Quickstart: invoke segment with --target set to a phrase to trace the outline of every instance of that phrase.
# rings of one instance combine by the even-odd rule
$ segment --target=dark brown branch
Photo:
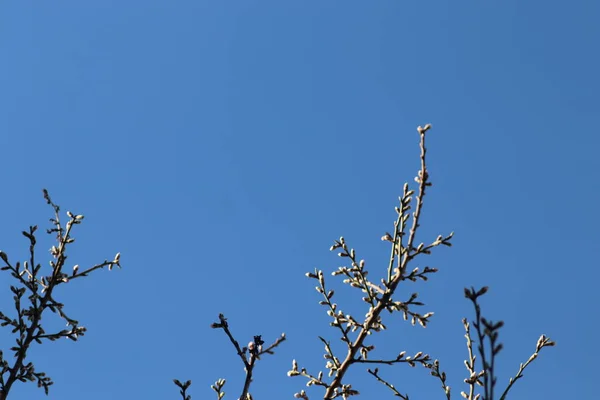
[[[386,380],[380,377],[379,372],[379,371],[376,367],[374,370],[368,369],[368,373],[375,377],[379,382],[383,384],[387,387],[393,392],[396,397],[399,397],[404,400],[408,400],[409,399],[408,395],[404,395],[399,392],[395,387],[395,386],[390,383]]]
[[[85,332],[85,328],[78,326],[78,321],[68,317],[63,310],[63,304],[56,301],[53,296],[56,286],[69,280],[62,270],[67,259],[67,249],[75,240],[71,235],[74,225],[80,224],[84,217],[67,212],[69,219],[64,227],[60,221],[60,207],[52,201],[47,191],[44,189],[44,198],[54,211],[54,217],[50,219],[53,227],[46,232],[50,234],[56,234],[56,245],[51,247],[51,275],[40,277],[41,264],[36,264],[35,252],[37,241],[35,234],[38,226],[31,226],[28,231],[22,231],[23,235],[29,240],[29,260],[24,262],[22,268],[19,262],[13,265],[9,261],[8,255],[0,251],[0,258],[6,264],[0,269],[9,271],[22,288],[11,287],[15,295],[14,299],[17,316],[14,320],[0,312],[0,317],[3,321],[2,326],[10,325],[14,327],[14,332],[18,332],[17,346],[12,348],[15,358],[11,366],[0,351],[0,364],[2,368],[0,375],[0,400],[6,399],[14,383],[18,381],[37,381],[39,387],[43,387],[47,395],[49,386],[53,384],[52,380],[43,373],[35,371],[33,363],[24,363],[29,349],[34,341],[41,343],[43,339],[52,340],[65,337],[75,340]],[[46,333],[41,324],[43,312],[49,309],[57,314],[64,320],[73,328],[54,333]],[[110,270],[114,264],[119,266],[119,253],[112,262],[105,261],[104,266],[108,265]],[[25,292],[29,292],[29,306],[25,308],[21,300]]]
[[[182,400],[191,400],[191,395],[187,395],[187,390],[191,384],[191,380],[189,380],[184,383],[183,383],[176,379],[173,379],[174,384],[180,388],[180,393],[182,397]]]
[[[220,322],[218,323],[214,323],[210,326],[214,329],[220,328],[223,329],[227,336],[230,340],[236,351],[238,355],[241,359],[245,367],[248,368],[250,364],[246,356],[246,349],[243,350],[233,336],[229,328],[227,320],[222,313],[218,315]]]
[[[227,320],[223,314],[219,314],[219,322],[214,323],[210,326],[214,329],[223,329],[244,364],[246,375],[242,389],[242,393],[239,398],[240,399],[246,400],[248,395],[250,386],[252,381],[253,371],[257,360],[259,360],[261,355],[266,354],[274,354],[273,350],[286,339],[285,334],[283,334],[278,338],[269,346],[263,349],[264,342],[260,335],[255,336],[248,346],[242,348],[231,332]],[[218,396],[225,382],[224,380],[220,380],[216,383],[222,382],[219,388],[213,387],[213,390],[217,391]],[[246,355],[248,352],[249,356]]]

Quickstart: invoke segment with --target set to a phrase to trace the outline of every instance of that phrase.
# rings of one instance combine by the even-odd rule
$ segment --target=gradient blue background
[[[598,246],[598,154],[600,5],[594,1],[244,1],[4,1],[0,7],[0,102],[2,209],[0,247],[14,259],[25,259],[28,245],[19,232],[32,223],[46,227],[50,211],[40,195],[44,186],[65,210],[87,215],[77,231],[69,262],[87,266],[121,252],[124,268],[63,285],[56,297],[90,331],[77,343],[65,340],[31,348],[30,357],[55,380],[49,399],[179,399],[171,378],[193,379],[193,399],[215,398],[208,385],[224,376],[229,400],[238,399],[243,369],[224,333],[209,328],[221,311],[229,318],[233,332],[243,344],[259,333],[269,342],[285,331],[290,339],[258,365],[252,390],[255,399],[283,399],[306,387],[304,378],[286,378],[293,357],[315,374],[325,366],[318,334],[335,341],[337,337],[305,272],[318,267],[330,272],[343,263],[327,250],[333,240],[343,234],[376,275],[382,272],[390,249],[378,239],[391,226],[402,183],[412,179],[418,167],[417,125],[434,124],[429,136],[430,171],[434,185],[427,199],[420,240],[433,240],[438,233],[456,232],[453,249],[443,248],[415,265],[441,268],[431,282],[399,288],[404,297],[417,290],[435,316],[426,330],[387,317],[391,329],[374,340],[381,354],[424,351],[441,360],[457,400],[467,373],[462,363],[466,355],[461,318],[473,314],[462,287],[491,285],[483,303],[486,316],[507,322],[500,336],[506,347],[500,356],[499,383],[502,387],[531,353],[541,332],[556,340],[559,346],[544,351],[513,389],[512,399],[591,398],[597,394]],[[444,398],[438,382],[423,369],[399,365],[381,373],[414,399]],[[357,367],[349,376],[364,398],[382,398],[390,392]],[[356,301],[358,293],[329,279],[341,306],[359,318],[366,312]],[[34,384],[17,384],[11,399],[45,399]],[[0,275],[2,311],[12,310],[8,274]],[[3,350],[13,345],[7,328],[0,335]],[[48,237],[40,243],[40,256],[52,245]],[[45,323],[62,330],[62,325],[46,317]],[[323,391],[311,391],[311,399],[321,398]]]

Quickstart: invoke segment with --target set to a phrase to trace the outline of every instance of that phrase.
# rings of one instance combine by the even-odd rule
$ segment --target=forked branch
[[[263,354],[274,354],[274,349],[287,339],[283,332],[272,344],[267,347],[263,347],[265,342],[262,339],[261,335],[254,336],[247,346],[242,347],[231,332],[228,321],[223,314],[218,314],[219,321],[211,324],[211,328],[216,329],[222,329],[231,342],[242,362],[246,373],[241,394],[239,400],[252,400],[249,390],[252,382],[253,373],[256,363]],[[218,400],[222,399],[226,393],[222,390],[227,380],[223,379],[219,379],[210,387],[216,392]],[[183,400],[190,400],[186,392],[187,388],[192,384],[189,379],[184,385],[178,380],[174,379],[174,383],[179,387]]]
[[[37,262],[36,252],[37,238],[37,226],[30,226],[28,230],[22,232],[29,242],[29,253],[28,260],[24,262],[12,262],[7,254],[0,250],[0,258],[4,263],[0,270],[9,272],[16,282],[11,287],[14,297],[16,315],[12,317],[0,311],[0,325],[11,327],[12,333],[17,334],[16,345],[10,349],[14,352],[14,359],[11,363],[4,357],[4,353],[0,351],[0,400],[6,400],[14,383],[18,381],[35,381],[47,394],[53,382],[44,372],[37,371],[32,362],[25,363],[27,356],[33,342],[40,343],[44,340],[54,341],[60,338],[67,338],[75,341],[86,332],[86,328],[79,325],[78,321],[70,317],[65,313],[63,304],[56,300],[57,287],[74,279],[86,276],[93,271],[106,267],[110,270],[115,266],[120,267],[120,256],[118,252],[112,261],[106,260],[79,273],[79,266],[75,265],[71,273],[64,272],[68,256],[67,251],[75,241],[72,232],[75,226],[82,223],[84,216],[67,212],[68,219],[65,225],[61,222],[60,207],[51,200],[48,191],[44,189],[43,194],[46,201],[53,209],[55,215],[50,220],[53,226],[46,232],[56,236],[56,244],[50,248],[51,257],[49,275],[42,275],[42,265]],[[42,324],[42,318],[47,309],[56,314],[65,321],[69,328],[56,332],[46,332]]]

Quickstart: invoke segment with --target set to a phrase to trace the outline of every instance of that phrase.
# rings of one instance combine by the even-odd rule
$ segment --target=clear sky
[[[542,332],[556,340],[559,346],[545,350],[514,388],[512,399],[592,398],[597,393],[598,249],[599,160],[598,155],[600,5],[595,1],[336,1],[249,0],[105,1],[4,2],[0,6],[0,142],[3,222],[0,226],[0,247],[13,258],[25,259],[28,245],[19,232],[34,223],[45,227],[51,211],[41,197],[44,186],[64,209],[87,215],[68,262],[89,265],[122,252],[123,270],[105,271],[61,287],[57,299],[90,331],[77,343],[65,340],[31,348],[30,357],[55,380],[50,399],[177,399],[173,378],[192,379],[193,399],[214,398],[209,386],[219,377],[227,378],[227,399],[237,399],[244,370],[223,332],[209,329],[221,311],[228,317],[233,331],[243,344],[259,333],[269,342],[285,331],[289,340],[258,365],[252,390],[255,399],[285,399],[306,386],[302,378],[287,378],[293,357],[316,374],[324,365],[318,334],[334,341],[340,334],[327,326],[329,321],[305,272],[317,267],[329,272],[343,263],[327,249],[342,234],[376,274],[382,273],[389,250],[379,237],[390,229],[403,182],[412,180],[418,167],[418,125],[433,123],[429,138],[430,173],[434,184],[426,202],[421,241],[455,230],[454,245],[416,263],[441,269],[429,283],[400,288],[405,295],[417,290],[435,316],[426,330],[388,321],[394,329],[372,342],[391,353],[424,351],[441,360],[457,399],[466,375],[462,318],[473,314],[462,287],[490,285],[483,303],[486,316],[506,321],[500,336],[506,347],[500,357],[499,380],[502,387],[531,353]],[[400,365],[384,371],[386,377],[414,399],[444,398],[437,381],[423,369]],[[380,398],[389,391],[357,367],[352,384],[368,398]],[[353,300],[359,294],[329,279],[341,305],[359,319],[366,312]],[[15,386],[12,399],[45,398],[33,384]],[[8,274],[2,274],[0,310],[12,310]],[[0,332],[2,350],[13,346],[7,329]],[[39,248],[44,256],[51,242],[45,238]],[[47,317],[48,326],[62,327]]]

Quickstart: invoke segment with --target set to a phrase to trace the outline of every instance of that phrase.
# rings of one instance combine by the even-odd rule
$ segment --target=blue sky
[[[434,185],[427,198],[420,241],[455,230],[454,245],[416,263],[441,269],[427,285],[404,286],[399,293],[418,291],[435,316],[427,330],[387,320],[393,329],[373,341],[381,351],[424,351],[441,360],[457,399],[463,386],[465,349],[461,318],[472,314],[462,287],[490,285],[482,306],[488,318],[505,320],[498,378],[502,386],[531,353],[541,332],[556,340],[559,346],[544,351],[513,389],[513,399],[589,398],[597,392],[595,379],[598,269],[597,264],[599,172],[597,123],[599,115],[598,2],[591,1],[412,2],[399,0],[365,1],[146,1],[3,2],[0,8],[0,111],[3,218],[0,247],[13,258],[26,258],[27,244],[19,232],[31,224],[44,225],[51,213],[40,195],[44,186],[64,209],[87,215],[69,260],[85,266],[122,252],[123,268],[64,285],[58,297],[89,331],[79,342],[61,341],[33,348],[29,356],[56,381],[49,398],[76,399],[179,398],[171,378],[192,379],[193,399],[211,398],[210,384],[220,377],[227,378],[227,399],[237,399],[244,373],[225,335],[208,327],[222,311],[241,343],[260,333],[269,342],[285,331],[289,340],[258,365],[253,386],[254,399],[290,398],[306,381],[285,376],[294,358],[315,373],[325,366],[318,334],[334,341],[340,335],[330,327],[306,272],[317,267],[330,272],[343,263],[327,249],[342,234],[377,275],[390,251],[378,238],[391,228],[401,184],[412,179],[419,165],[417,125],[433,123],[429,136],[429,168]],[[400,366],[385,371],[385,376],[416,399],[443,398],[437,382],[423,370]],[[387,390],[358,368],[350,376],[365,398],[380,398]],[[329,279],[342,306],[359,318],[365,312],[355,300],[357,293]],[[31,384],[16,386],[11,398],[44,399],[44,393]],[[0,310],[11,310],[8,274],[3,274]],[[2,350],[12,346],[7,329],[0,332]],[[44,238],[39,249],[43,253],[52,243]]]

